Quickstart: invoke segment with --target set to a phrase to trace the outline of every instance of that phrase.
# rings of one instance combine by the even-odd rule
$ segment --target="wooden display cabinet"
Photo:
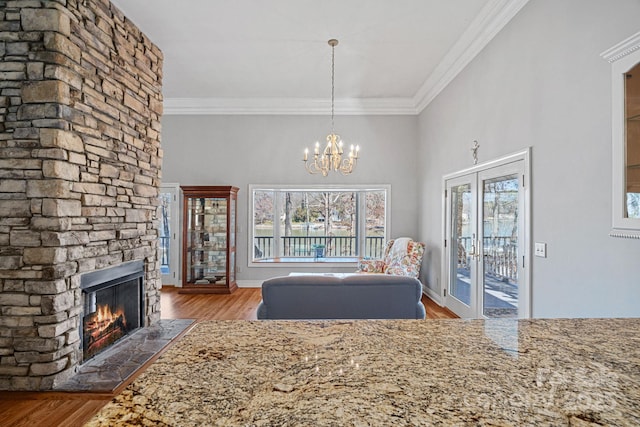
[[[181,186],[184,198],[183,205],[183,229],[182,286],[181,293],[230,293],[237,289],[236,278],[236,243],[237,187],[227,186]]]

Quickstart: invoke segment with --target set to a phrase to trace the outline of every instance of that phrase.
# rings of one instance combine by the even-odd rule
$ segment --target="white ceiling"
[[[165,113],[327,113],[331,91],[331,49],[327,42],[330,38],[337,38],[340,44],[335,48],[336,113],[417,114],[459,72],[518,11],[528,0],[181,0],[112,0],[164,53],[163,89],[165,100]]]

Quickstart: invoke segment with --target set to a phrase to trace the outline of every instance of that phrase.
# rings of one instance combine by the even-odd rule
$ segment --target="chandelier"
[[[335,171],[345,175],[352,173],[356,165],[359,153],[359,146],[355,146],[351,145],[348,157],[343,157],[344,151],[342,138],[334,132],[334,94],[335,88],[334,84],[335,76],[335,47],[339,41],[335,39],[330,39],[328,42],[332,49],[331,76],[331,132],[326,138],[327,144],[321,152],[320,149],[320,143],[316,141],[312,161],[309,160],[309,149],[305,148],[303,160],[307,171],[311,174],[321,173],[323,176],[327,176],[330,171]]]

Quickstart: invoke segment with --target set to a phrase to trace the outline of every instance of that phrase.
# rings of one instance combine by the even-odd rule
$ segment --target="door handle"
[[[477,252],[476,243],[475,234],[476,233],[472,234],[471,245],[471,249],[469,255],[472,259],[475,259],[477,256]]]
[[[480,239],[476,239],[475,237],[475,233],[474,232],[471,242],[471,249],[469,253],[469,255],[472,259],[479,260],[481,259],[482,255],[480,251],[481,245]]]

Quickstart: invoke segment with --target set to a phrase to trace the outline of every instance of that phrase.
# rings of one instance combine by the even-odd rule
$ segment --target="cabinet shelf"
[[[188,293],[232,293],[237,287],[235,274],[236,252],[235,244],[237,199],[238,187],[222,186],[181,186],[184,196],[183,227],[183,287],[179,292]]]
[[[187,251],[194,252],[216,252],[226,253],[227,250],[226,247],[222,249],[214,249],[203,247],[199,247],[201,248],[192,248]]]

